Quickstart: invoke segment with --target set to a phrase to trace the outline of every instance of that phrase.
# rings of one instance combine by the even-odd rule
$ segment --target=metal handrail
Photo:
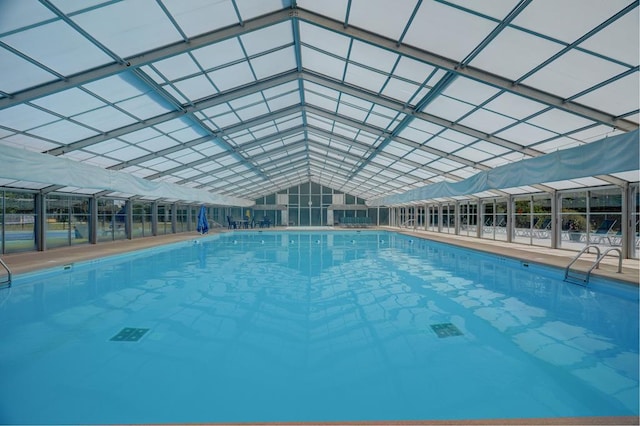
[[[603,252],[601,256],[600,255],[596,261],[596,265],[598,265],[603,258],[611,251],[615,251],[617,252],[619,256],[618,263],[618,268],[617,273],[622,273],[622,252],[619,248],[611,247],[613,248],[609,248]]]
[[[12,278],[12,274],[10,269],[2,259],[0,257],[0,264],[7,272],[8,277],[7,281],[0,282],[0,284],[8,284],[8,288],[9,287],[11,286]]]
[[[591,272],[594,268],[598,268],[599,262],[601,258],[600,248],[596,245],[586,245],[573,259],[567,266],[565,269],[565,273],[564,280],[568,279],[570,267],[586,252],[591,248],[595,248],[597,253],[596,261],[588,271],[587,270],[586,276],[584,281],[586,286],[588,284]]]

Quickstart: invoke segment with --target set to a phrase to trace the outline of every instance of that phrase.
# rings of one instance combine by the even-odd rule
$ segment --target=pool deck
[[[61,267],[70,264],[163,245],[202,238],[199,234],[192,232],[118,241],[93,245],[80,245],[43,251],[7,254],[2,257],[14,275],[46,269]],[[375,229],[399,232],[404,234],[491,253],[497,255],[545,265],[564,268],[577,253],[567,250],[554,250],[542,247],[517,244],[423,231],[381,227]],[[522,419],[450,420],[426,420],[386,422],[367,421],[359,422],[343,422],[259,423],[266,425],[282,424],[287,425],[299,424],[306,425],[516,425],[640,425],[640,417],[633,416],[623,417],[590,417],[568,418]],[[600,268],[593,271],[592,275],[610,278],[638,286],[640,279],[640,261],[633,259],[623,259],[623,274],[617,273],[618,260],[613,256],[602,261]],[[586,254],[575,264],[579,269],[586,270],[593,264],[596,255]],[[268,231],[335,230],[345,230],[341,228],[297,228],[272,228]],[[211,233],[230,232],[226,229],[213,229]],[[231,232],[247,232],[244,229]],[[224,423],[210,423],[219,425]]]

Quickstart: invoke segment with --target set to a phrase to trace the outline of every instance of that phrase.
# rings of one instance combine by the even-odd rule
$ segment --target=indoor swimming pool
[[[0,291],[0,424],[59,424],[365,421],[571,417],[586,416],[635,416],[639,415],[638,287],[594,278],[588,287],[562,282],[562,271],[379,230],[317,232],[232,232],[133,253],[68,265],[63,268],[15,276],[13,287]]]

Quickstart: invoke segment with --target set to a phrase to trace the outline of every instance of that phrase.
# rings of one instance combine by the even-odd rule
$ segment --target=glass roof
[[[11,0],[0,2],[0,144],[70,160],[154,182],[177,185],[235,199],[252,200],[309,180],[371,201],[440,182],[456,183],[499,167],[591,143],[639,129],[639,2],[629,0],[544,2],[505,0],[500,2],[347,0],[324,2],[305,0],[147,0],[127,1]],[[613,170],[610,174],[485,191],[483,195],[517,194],[638,180],[638,170]],[[130,193],[123,187],[119,191],[83,188],[82,183],[30,181],[0,173],[0,186],[79,193]]]

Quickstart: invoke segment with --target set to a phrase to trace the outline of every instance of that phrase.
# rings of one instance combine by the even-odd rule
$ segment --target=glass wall
[[[132,237],[135,238],[152,236],[152,207],[153,203],[151,202],[134,201],[132,204]]]
[[[127,238],[125,200],[119,199],[113,199],[99,198],[97,201],[97,216],[98,220],[97,229],[97,238],[98,242],[102,242],[118,240],[122,240]]]
[[[527,195],[525,196],[515,196],[513,199],[512,210],[513,214],[512,229],[512,242],[517,243],[551,247],[551,197],[548,195],[539,195],[533,196]]]
[[[89,243],[90,218],[89,213],[89,199],[86,197],[81,197],[53,194],[47,194],[45,200],[46,209],[45,232],[45,240],[47,248],[51,248]]]
[[[269,218],[272,224],[288,226],[315,226],[338,225],[346,218],[360,218],[358,222],[376,223],[370,215],[371,209],[366,208],[365,200],[313,182],[307,182],[255,200],[256,204],[253,209],[253,213],[257,221],[265,216]],[[332,210],[333,219],[329,220],[329,208],[333,203],[333,195],[343,195],[345,208]],[[280,204],[277,201],[277,196],[285,197],[287,201]],[[278,208],[286,205],[286,211],[284,215]],[[388,223],[388,214],[382,219]]]
[[[35,205],[35,198],[34,194],[26,192],[0,191],[0,236],[0,246],[2,253],[12,253],[17,252],[32,251],[37,249],[36,232],[37,215]]]

